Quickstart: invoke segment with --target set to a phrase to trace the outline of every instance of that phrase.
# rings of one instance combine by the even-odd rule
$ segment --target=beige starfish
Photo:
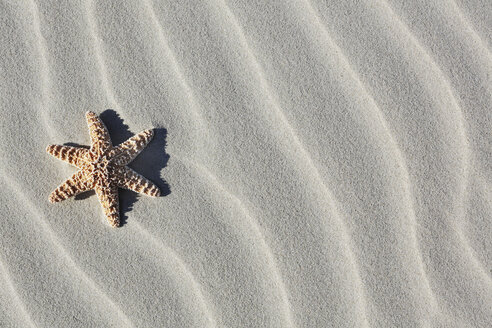
[[[160,189],[151,182],[127,166],[147,145],[153,137],[153,130],[146,130],[130,138],[118,146],[113,147],[108,131],[101,119],[94,112],[87,112],[86,117],[91,139],[91,145],[90,149],[79,147],[56,145],[47,146],[47,152],[57,158],[73,165],[80,169],[50,194],[49,201],[53,203],[61,201],[80,193],[94,189],[107,217],[112,227],[120,226],[119,211],[118,187],[132,190],[136,192],[156,197],[160,196]]]

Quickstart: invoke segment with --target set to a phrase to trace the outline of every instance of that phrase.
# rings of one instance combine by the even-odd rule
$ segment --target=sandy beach
[[[492,2],[484,0],[378,0],[344,1],[300,0],[266,1],[228,0],[182,1],[0,1],[0,327],[266,327],[270,328],[355,327],[490,327],[492,319]],[[154,129],[154,139],[129,166],[158,185],[163,196],[155,198],[120,189],[121,228],[109,226],[94,190],[52,205],[47,199],[51,192],[78,169],[47,154],[46,145],[91,145],[84,114],[89,110],[101,116],[115,145],[146,129]]]

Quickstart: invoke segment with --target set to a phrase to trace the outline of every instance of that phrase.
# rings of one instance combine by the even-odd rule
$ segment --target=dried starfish
[[[107,128],[98,116],[90,111],[85,114],[91,138],[91,145],[90,149],[79,147],[56,145],[47,146],[47,152],[55,157],[81,169],[74,174],[50,194],[49,201],[53,203],[61,201],[80,193],[94,189],[107,217],[111,226],[116,227],[120,226],[119,211],[118,188],[123,188],[155,197],[160,196],[160,191],[157,186],[125,165],[130,162],[144,149],[153,137],[153,130],[146,130],[130,138],[118,146],[113,147]]]

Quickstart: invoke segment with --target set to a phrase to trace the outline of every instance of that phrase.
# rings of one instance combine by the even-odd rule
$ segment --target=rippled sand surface
[[[399,0],[327,1],[315,0],[261,1],[241,0],[171,1],[0,1],[0,327],[489,327],[492,319],[492,2],[484,0],[412,1]],[[47,144],[90,144],[83,114],[90,109],[102,115],[116,144],[146,128],[156,128],[156,139],[130,166],[157,183],[165,195],[157,199],[120,191],[124,223],[120,229],[109,228],[94,192],[53,205],[48,202],[49,193],[76,170],[44,153]]]

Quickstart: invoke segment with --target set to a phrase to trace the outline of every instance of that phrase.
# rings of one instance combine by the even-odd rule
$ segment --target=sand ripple
[[[492,212],[492,86],[491,6],[475,0],[428,1],[424,0],[336,1],[303,0],[279,1],[212,0],[187,2],[165,1],[84,1],[73,5],[33,1],[0,1],[0,133],[0,211],[3,215],[0,237],[0,326],[61,327],[486,327],[492,320],[492,240],[490,232]],[[50,206],[46,196],[72,169],[44,154],[45,144],[70,142],[88,144],[84,111],[105,112],[112,135],[118,140],[150,126],[167,129],[167,140],[157,140],[133,164],[138,171],[170,185],[170,194],[157,200],[121,193],[127,223],[119,230],[107,227],[95,196]]]

